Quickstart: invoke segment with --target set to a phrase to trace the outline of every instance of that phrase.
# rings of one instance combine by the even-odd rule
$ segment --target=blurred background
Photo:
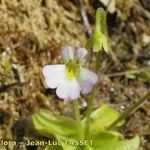
[[[109,42],[111,49],[108,55],[104,54],[100,70],[101,71],[100,84],[97,89],[98,94],[94,102],[94,108],[102,103],[106,103],[117,109],[118,111],[122,112],[133,103],[140,99],[150,89],[150,0],[31,0],[0,0],[0,139],[13,139],[21,141],[26,135],[25,127],[27,127],[26,120],[33,112],[40,108],[49,109],[57,113],[72,117],[73,113],[71,104],[60,100],[55,96],[55,92],[45,88],[41,71],[42,67],[47,64],[61,63],[60,51],[63,46],[68,45],[75,47],[84,47],[87,39],[91,33],[95,23],[95,12],[98,7],[103,7],[107,13],[107,22],[109,38]],[[120,130],[128,139],[136,134],[141,134],[141,150],[150,150],[150,105],[147,100],[131,117],[127,118],[127,122]],[[10,146],[1,146],[0,149],[5,150],[38,150],[43,148],[36,146]],[[83,97],[81,104],[81,111],[84,115],[86,108],[86,102]]]

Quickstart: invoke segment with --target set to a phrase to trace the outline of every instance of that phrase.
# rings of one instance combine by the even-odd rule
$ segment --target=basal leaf
[[[115,110],[114,109],[109,107],[106,105],[102,105],[102,106],[95,110],[91,113],[91,117],[90,132],[93,132],[91,133],[95,132],[97,133],[102,130],[105,130],[105,128],[111,125],[113,121],[114,122],[119,116],[119,113]],[[86,124],[86,119],[83,119],[83,126],[87,125]],[[119,125],[122,123],[118,124]]]
[[[78,146],[68,144],[67,140],[71,140],[70,139],[66,139],[57,137],[58,141],[60,142],[63,149],[64,150],[81,150],[76,147]]]
[[[94,135],[90,135],[90,136],[93,140],[93,144],[92,146],[94,150],[137,150],[139,149],[140,141],[139,136],[135,136],[134,138],[127,140],[123,140],[125,139],[120,138],[109,132],[101,132],[98,134]]]
[[[63,148],[63,150],[94,150],[91,146],[91,142],[87,140],[81,139],[77,138],[79,139],[75,139],[71,138],[69,139],[61,138],[57,137],[58,140],[61,144]]]
[[[77,136],[76,129],[76,125],[75,121],[62,116],[60,116],[44,111],[40,110],[42,111],[37,111],[37,112],[33,114],[32,119],[35,129],[42,135],[49,137],[54,136],[64,137],[69,138],[76,138]]]

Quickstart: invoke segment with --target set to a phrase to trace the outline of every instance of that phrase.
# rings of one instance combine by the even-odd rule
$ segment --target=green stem
[[[131,70],[120,72],[109,74],[104,74],[108,77],[110,77],[123,76],[129,74],[135,74],[147,71],[150,71],[150,67],[143,67],[145,68],[140,68],[132,70]]]
[[[92,109],[93,101],[93,100],[95,96],[96,92],[95,93],[96,85],[93,89],[91,94],[88,98],[87,110],[86,114],[87,122],[86,122],[85,137],[87,137],[88,136],[90,128],[90,117]],[[100,66],[100,62],[102,53],[101,52],[97,52],[99,53],[96,53],[96,61],[95,68],[95,72],[98,74]]]
[[[100,51],[96,53],[96,59],[95,72],[98,74],[100,66],[100,65],[102,58],[102,52]]]
[[[80,113],[78,100],[74,100],[74,107],[75,115],[76,123],[78,131],[79,137],[82,138],[81,124],[81,120]]]
[[[90,95],[88,99],[88,103],[87,107],[89,108],[87,108],[86,117],[87,119],[85,131],[85,137],[87,137],[89,133],[90,129],[90,121],[91,123],[90,117],[92,109],[93,100],[95,96],[95,88],[94,88],[91,95]]]
[[[123,112],[119,118],[110,125],[107,129],[109,130],[113,128],[121,121],[126,118],[130,115],[136,110],[137,110],[142,103],[149,99],[150,99],[150,90],[146,95],[137,102],[129,107],[128,109],[127,107],[127,110]]]

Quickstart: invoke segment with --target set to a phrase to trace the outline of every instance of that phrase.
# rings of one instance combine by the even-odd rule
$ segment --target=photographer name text
[[[61,142],[57,141],[53,141],[49,140],[48,141],[40,140],[24,140],[23,142],[19,142],[21,144],[23,144],[29,146],[38,146],[51,145],[55,146],[57,145],[61,145]],[[69,139],[71,140],[66,140],[62,143],[66,143],[64,144],[72,146],[74,145],[75,146],[79,146],[77,145],[82,146],[91,145],[93,144],[93,140],[73,140]],[[11,145],[13,146],[17,145],[18,142],[16,140],[6,140],[0,139],[0,145],[2,146],[6,146]]]

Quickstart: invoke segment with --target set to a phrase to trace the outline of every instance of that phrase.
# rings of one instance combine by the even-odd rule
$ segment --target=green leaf
[[[76,138],[78,139],[74,139],[72,138],[68,139],[60,137],[57,137],[58,140],[61,144],[64,150],[93,150],[93,149],[90,144],[91,142],[87,140]]]
[[[114,109],[107,106],[107,105],[103,105],[101,106],[97,109],[95,110],[91,113],[91,117],[90,132],[94,133],[93,132],[99,133],[97,132],[101,131],[106,129],[105,128],[109,126],[119,117],[119,113],[115,110]],[[82,119],[84,120],[82,122],[84,127],[86,124],[86,119]],[[118,126],[122,124],[124,122],[122,122],[118,124]]]
[[[86,150],[95,150],[89,145],[88,145],[83,149]]]
[[[79,143],[80,141],[77,132],[76,128],[77,129],[75,121],[62,116],[60,116],[44,111],[39,111],[34,114],[33,113],[32,120],[36,130],[41,134],[48,137],[54,136],[56,139],[61,145],[53,146],[55,145],[50,145],[46,146],[45,150],[97,150],[138,150],[139,145],[140,141],[138,136],[132,139],[128,140],[124,140],[122,135],[118,132],[112,131],[106,131],[105,127],[108,127],[115,120],[119,117],[119,113],[113,109],[108,107],[107,105],[102,105],[102,106],[91,113],[91,120],[90,131],[89,135],[87,139],[89,140],[93,140],[93,143],[89,145],[80,145]],[[67,140],[75,141],[75,143],[73,144],[66,143]],[[85,126],[86,122],[86,118],[82,120],[82,125]]]
[[[62,138],[57,137],[58,141],[60,142],[63,149],[64,150],[81,150],[79,149],[78,149],[76,145],[71,145],[65,142],[68,140],[71,140],[71,137],[70,139]]]
[[[48,137],[55,136],[70,138],[77,138],[78,136],[76,132],[76,125],[75,121],[65,117],[56,115],[45,111],[40,110],[42,111],[37,111],[37,112],[33,114],[32,118],[33,124],[35,128],[40,134]]]
[[[93,138],[93,144],[92,146],[94,150],[138,150],[140,145],[140,141],[139,136],[135,136],[135,137],[129,140],[125,140],[120,138],[114,134],[110,132],[106,131],[108,132],[104,131],[106,132],[100,132],[99,134],[93,135],[91,134],[90,136],[92,140]]]

